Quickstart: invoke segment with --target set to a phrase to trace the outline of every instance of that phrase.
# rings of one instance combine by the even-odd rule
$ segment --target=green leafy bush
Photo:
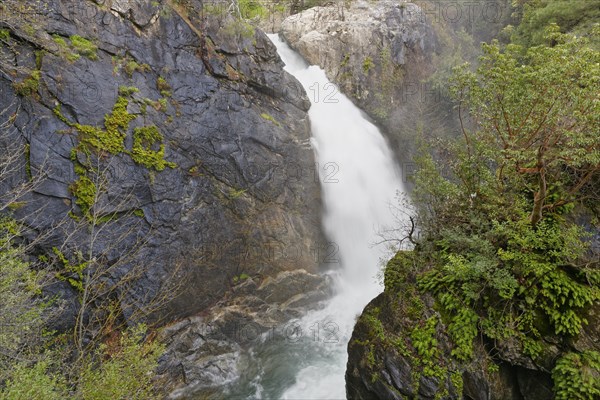
[[[0,380],[7,378],[6,374],[10,371],[10,363],[17,359],[21,359],[39,339],[43,325],[42,308],[36,297],[40,292],[39,285],[39,276],[25,261],[25,251],[16,244],[22,227],[13,219],[0,213],[0,344]]]
[[[571,32],[580,35],[585,34],[591,30],[593,25],[598,23],[600,19],[600,0],[538,0],[523,2],[522,6],[517,10],[522,16],[520,24],[513,30],[512,39],[514,42],[522,44],[526,46],[532,46],[546,43],[545,30],[548,25],[552,23],[556,24],[561,27],[563,33]]]
[[[85,400],[104,400],[109,399],[132,400],[149,400],[163,398],[154,391],[152,379],[160,356],[165,348],[157,342],[144,340],[147,328],[143,325],[138,326],[121,335],[119,342],[114,346],[104,344],[99,347],[97,357],[103,361],[97,367],[94,362],[90,361],[82,372],[78,388],[79,397]]]
[[[243,19],[258,19],[263,18],[267,15],[268,11],[265,7],[263,7],[260,1],[254,0],[238,0],[239,9]]]
[[[49,371],[49,365],[46,361],[41,361],[32,366],[21,364],[14,366],[9,379],[6,383],[4,389],[0,391],[0,400],[62,400],[68,398],[68,393],[67,386],[63,377]]]
[[[485,44],[480,66],[474,73],[468,66],[457,67],[451,89],[463,119],[469,114],[473,126],[463,125],[463,137],[456,141],[440,143],[441,156],[434,160],[428,149],[420,153],[413,196],[421,235],[411,256],[423,271],[417,279],[421,291],[433,296],[453,345],[451,354],[458,362],[469,362],[473,356],[474,339],[479,335],[498,341],[510,339],[520,344],[522,353],[535,359],[544,353],[544,337],[551,336],[567,341],[579,334],[586,323],[587,309],[600,303],[599,271],[591,266],[587,235],[575,222],[573,210],[589,199],[600,200],[594,185],[600,178],[600,133],[597,122],[600,118],[597,87],[600,83],[600,53],[591,47],[589,38],[575,38],[561,34],[555,25],[545,31],[551,46],[538,46],[526,49],[516,45]],[[560,363],[554,376],[559,398],[594,398],[589,378],[598,376],[593,356],[586,354],[585,361],[577,354]],[[393,269],[385,274],[386,290],[404,290],[401,273]],[[417,328],[414,334],[420,344],[416,350],[429,357],[433,343],[427,343],[426,326]],[[574,363],[586,371],[596,371],[581,377],[569,370]],[[565,391],[568,385],[584,397]],[[572,383],[575,378],[589,383]]]

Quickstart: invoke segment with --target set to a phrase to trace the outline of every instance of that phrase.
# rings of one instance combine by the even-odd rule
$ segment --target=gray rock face
[[[395,151],[401,156],[407,156],[414,147],[414,137],[419,125],[426,134],[443,129],[448,129],[452,122],[447,112],[451,108],[441,103],[445,100],[439,90],[424,82],[433,72],[433,60],[439,49],[436,34],[424,11],[415,3],[387,1],[370,2],[361,0],[347,4],[341,3],[324,7],[315,7],[286,18],[281,25],[281,33],[294,49],[300,52],[309,63],[321,66],[330,80],[338,85],[340,90],[349,97],[384,129]]]
[[[303,54],[310,63],[321,66],[333,77],[339,77],[347,64],[353,71],[343,78],[355,79],[354,84],[358,90],[359,83],[372,82],[373,77],[360,73],[364,60],[370,57],[375,64],[382,51],[389,51],[389,60],[396,65],[406,65],[409,57],[430,54],[435,48],[434,36],[431,26],[426,22],[425,14],[416,4],[387,1],[374,3],[359,1],[353,3],[348,7],[340,5],[324,7],[315,7],[289,17],[283,21],[281,32],[288,41]],[[342,62],[347,55],[346,65]]]
[[[1,46],[2,68],[0,79],[2,121],[9,124],[0,152],[12,144],[25,151],[15,175],[0,183],[1,191],[28,180],[28,170],[35,177],[43,177],[14,214],[28,225],[31,236],[45,235],[35,254],[52,255],[51,247],[64,245],[61,251],[72,260],[76,251],[91,252],[106,266],[114,266],[101,279],[117,291],[120,307],[129,322],[142,317],[166,322],[220,309],[250,322],[261,318],[267,304],[274,306],[271,318],[289,318],[300,312],[299,304],[306,305],[326,294],[326,281],[317,276],[319,247],[324,245],[320,228],[320,193],[314,178],[314,156],[309,144],[308,99],[297,80],[285,72],[274,47],[265,34],[226,17],[204,14],[200,2],[133,1],[115,0],[106,4],[86,1],[54,0],[30,19],[9,27],[11,46]],[[98,138],[97,130],[109,132],[107,117],[124,98],[129,121],[117,130],[123,134],[124,149],[115,153],[96,148],[87,155],[77,147],[86,137],[78,126],[94,126],[91,138]],[[89,212],[109,217],[94,226],[86,222],[74,182],[80,177],[74,166],[86,162],[92,162],[101,181],[96,182],[97,198]],[[163,169],[145,165],[134,159],[134,130],[154,126],[163,138],[143,145],[155,153],[164,151],[164,160],[174,164]],[[182,339],[172,338],[172,355],[226,354],[225,348],[238,348],[238,338],[218,338],[222,345],[214,352],[204,349],[205,342],[185,341],[189,333],[181,333]],[[77,307],[77,293],[65,283],[49,289],[70,304],[60,321],[69,321]],[[14,90],[38,73],[39,79],[32,90]],[[77,48],[75,34],[88,40],[96,49]],[[157,297],[167,304],[159,310],[149,309]],[[192,333],[195,319],[191,318],[185,328]],[[285,302],[291,302],[285,311],[275,309]],[[242,291],[244,281],[257,287]],[[203,380],[191,373],[193,382]],[[293,273],[295,282],[284,279]],[[300,286],[307,295],[298,296]]]

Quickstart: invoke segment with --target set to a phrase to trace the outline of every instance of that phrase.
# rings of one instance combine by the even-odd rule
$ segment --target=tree
[[[6,205],[0,209],[0,400],[34,399],[39,400],[66,398],[68,392],[74,392],[73,398],[88,400],[113,398],[118,399],[151,399],[159,397],[152,383],[153,372],[164,347],[147,335],[147,329],[143,324],[126,329],[124,320],[119,322],[119,310],[112,308],[129,284],[144,270],[140,267],[130,268],[116,284],[108,285],[111,275],[121,264],[102,264],[103,252],[94,251],[94,241],[108,225],[101,219],[102,207],[96,207],[90,211],[89,218],[80,219],[78,229],[85,229],[90,235],[86,254],[75,251],[79,256],[78,264],[74,264],[56,247],[55,254],[61,266],[59,274],[79,291],[81,303],[72,335],[62,335],[45,331],[50,309],[56,305],[53,299],[43,298],[41,287],[48,279],[51,266],[45,261],[32,265],[28,260],[28,250],[32,245],[21,238],[22,225],[9,215],[10,207]],[[129,248],[120,259],[124,263],[131,261],[133,252]],[[24,194],[21,186],[17,184],[16,191],[6,198],[12,199]],[[163,304],[158,300],[150,306],[159,307]],[[104,248],[104,252],[115,251],[115,248]],[[127,229],[118,239],[131,232]],[[61,336],[68,340],[60,341]]]
[[[512,41],[527,47],[545,43],[545,30],[549,24],[553,23],[560,26],[561,32],[575,34],[579,36],[586,35],[597,22],[600,15],[600,0],[513,0],[514,13],[521,22],[516,27],[508,26]],[[597,37],[591,37],[592,45],[598,49],[600,42]]]
[[[545,213],[574,202],[589,198],[599,198],[600,194],[590,185],[600,172],[600,59],[600,53],[590,48],[588,38],[571,38],[560,33],[557,25],[550,25],[546,38],[556,44],[552,46],[539,45],[525,50],[519,45],[508,45],[503,52],[497,43],[483,46],[484,54],[476,74],[464,67],[458,71],[453,91],[458,99],[460,109],[465,106],[474,120],[478,132],[472,133],[462,126],[468,147],[472,135],[498,151],[493,160],[497,165],[498,182],[502,185],[508,173],[517,175],[508,181],[518,180],[524,184],[524,190],[534,193],[530,217],[533,226],[541,221]],[[597,25],[594,32],[599,35],[600,29]]]
[[[421,292],[433,296],[453,345],[451,356],[461,364],[473,360],[475,339],[482,336],[495,350],[489,357],[511,362],[501,345],[506,343],[536,363],[541,360],[549,336],[567,342],[581,333],[587,322],[588,310],[600,307],[600,257],[590,246],[588,230],[599,230],[600,132],[600,55],[586,39],[560,34],[556,26],[550,26],[546,44],[526,49],[513,44],[502,48],[497,42],[486,46],[479,66],[474,72],[467,66],[458,67],[451,87],[457,102],[463,137],[437,146],[433,158],[429,147],[419,156],[413,200],[419,237],[415,239],[413,223],[406,227],[406,237],[415,244],[412,256],[423,269],[417,278]],[[576,375],[581,358],[595,367],[598,354],[592,350],[586,357],[575,354],[558,363],[553,374],[557,398],[588,398],[600,389],[597,370]],[[578,216],[585,221],[585,228],[576,222]],[[585,383],[573,388],[572,381]],[[564,346],[564,353],[572,351]]]

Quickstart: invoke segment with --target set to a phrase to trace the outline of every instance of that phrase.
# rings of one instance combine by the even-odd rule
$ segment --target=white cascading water
[[[300,357],[295,360],[294,377],[279,396],[284,399],[345,399],[345,373],[347,358],[347,347],[356,318],[367,303],[383,290],[377,276],[382,257],[390,257],[383,248],[372,245],[378,240],[377,231],[395,223],[391,208],[397,193],[403,190],[402,182],[391,151],[380,132],[348,98],[334,89],[322,69],[317,66],[308,66],[304,60],[276,35],[269,35],[285,65],[285,69],[299,80],[308,94],[312,104],[309,113],[314,145],[320,172],[328,176],[320,176],[324,209],[323,226],[328,237],[337,247],[341,267],[336,278],[336,295],[322,310],[314,311],[298,322],[304,334],[303,341],[288,346],[304,346],[301,351],[296,352]]]

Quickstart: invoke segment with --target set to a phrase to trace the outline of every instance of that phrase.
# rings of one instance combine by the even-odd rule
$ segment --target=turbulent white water
[[[313,312],[299,322],[304,334],[300,342],[287,345],[302,347],[295,352],[299,358],[287,361],[295,364],[289,369],[294,375],[280,397],[284,399],[345,399],[345,371],[347,359],[347,345],[357,316],[368,302],[383,290],[377,279],[381,257],[388,256],[382,248],[374,246],[378,230],[395,223],[390,207],[398,191],[402,190],[402,183],[390,149],[379,131],[348,98],[338,92],[328,80],[323,70],[316,66],[309,66],[276,35],[269,35],[285,65],[285,69],[299,80],[308,94],[312,104],[309,113],[315,150],[319,166],[324,207],[323,227],[329,239],[335,243],[341,266],[336,280],[337,294],[324,309]]]

